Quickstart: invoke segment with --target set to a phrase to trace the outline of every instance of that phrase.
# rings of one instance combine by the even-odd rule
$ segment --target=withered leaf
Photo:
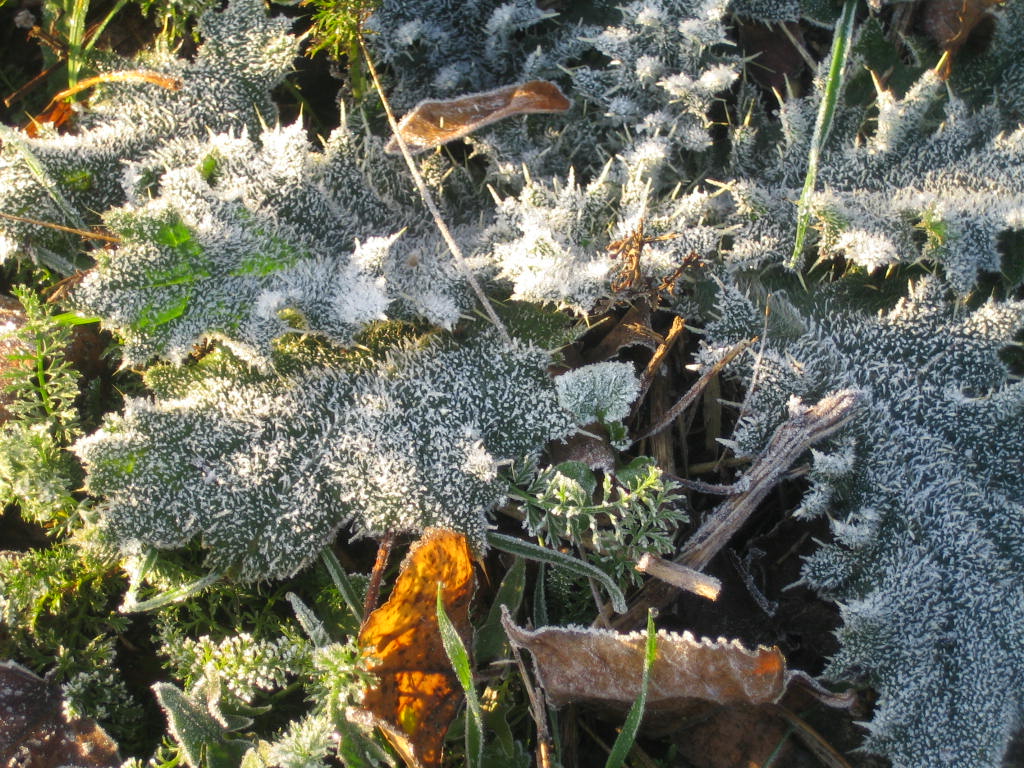
[[[436,617],[437,583],[443,583],[442,598],[446,611],[468,648],[470,637],[469,608],[475,586],[471,555],[465,536],[454,532],[434,529],[426,531],[420,541],[414,545],[404,563],[389,600],[366,619],[359,636],[359,644],[377,680],[377,686],[365,691],[361,704],[411,766],[436,766],[440,764],[444,736],[465,696],[444,649]]]
[[[507,117],[523,114],[565,112],[572,104],[554,83],[541,80],[533,80],[527,82],[447,100],[421,102],[399,122],[399,131],[411,152],[415,154],[465,136],[479,128]],[[400,151],[397,140],[393,137],[385,147],[387,153],[396,154]]]
[[[69,720],[64,716],[60,689],[14,661],[0,662],[0,768],[57,768],[62,765],[71,768],[115,768],[121,765],[116,744],[91,718]]]
[[[774,703],[784,694],[790,676],[779,648],[760,647],[751,652],[737,641],[698,639],[688,632],[681,634],[660,631],[658,637],[658,655],[651,670],[646,707],[648,712],[659,713],[689,710],[695,699],[722,704],[751,704]],[[510,640],[517,646],[529,650],[535,661],[538,677],[551,703],[558,707],[575,701],[623,708],[630,706],[639,694],[646,638],[643,632],[625,634],[604,630],[577,628],[545,627],[532,631],[517,627],[506,613],[502,621]]]

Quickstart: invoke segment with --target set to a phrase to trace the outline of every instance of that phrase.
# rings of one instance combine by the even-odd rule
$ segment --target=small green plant
[[[644,553],[665,554],[674,551],[676,534],[682,524],[689,521],[680,485],[666,476],[650,457],[639,457],[612,473],[606,473],[599,479],[595,472],[581,462],[573,461],[538,469],[535,464],[517,465],[509,473],[511,497],[523,502],[524,524],[530,534],[555,547],[559,539],[569,541],[588,554],[589,559],[613,576],[617,583],[639,584],[643,577],[633,568]]]
[[[311,32],[312,43],[305,53],[310,57],[323,50],[335,60],[346,61],[351,81],[352,97],[358,101],[366,94],[368,85],[363,68],[359,37],[363,34],[363,24],[379,3],[375,0],[303,0],[303,4],[313,8]]]
[[[72,343],[72,327],[54,314],[32,290],[23,287],[13,289],[24,310],[24,323],[5,334],[8,351],[5,363],[0,363],[0,382],[9,400],[6,406],[10,418],[0,426],[0,504],[17,503],[24,519],[49,527],[65,525],[75,513],[79,503],[71,491],[81,483],[81,470],[73,456],[66,449],[81,433],[76,405],[81,377],[66,356]]]

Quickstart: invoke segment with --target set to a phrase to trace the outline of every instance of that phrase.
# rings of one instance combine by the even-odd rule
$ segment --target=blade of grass
[[[72,87],[76,85],[84,62],[83,48],[85,33],[85,24],[89,8],[89,0],[72,0],[70,10],[67,14],[68,85]]]
[[[461,637],[445,611],[443,600],[443,585],[439,582],[437,586],[436,611],[439,629],[443,645],[458,679],[466,694],[467,710],[465,719],[466,727],[466,768],[478,768],[482,763],[483,737],[483,718],[479,700],[476,693],[469,656]]]
[[[321,558],[334,584],[347,606],[359,623],[363,621],[362,601],[337,558],[329,548],[324,548],[321,552]]]
[[[820,158],[832,124],[839,95],[841,91],[845,66],[852,37],[857,0],[846,0],[840,17],[837,22],[832,45],[830,66],[816,120],[808,153],[808,165],[804,185],[798,204],[796,235],[793,253],[786,265],[791,269],[795,269],[799,266],[810,220],[809,200],[814,191]]]
[[[512,537],[488,531],[487,538],[489,545],[499,550],[539,562],[543,562],[567,570],[580,576],[593,579],[602,585],[608,593],[614,610],[618,613],[625,613],[627,609],[625,598],[613,579],[606,573],[596,567],[577,558]]]
[[[651,672],[657,651],[657,637],[654,622],[654,610],[648,609],[647,636],[643,666],[640,691],[630,710],[605,764],[605,768],[621,768],[635,741],[646,705]]]
[[[291,605],[299,623],[316,648],[328,645],[331,640],[323,624],[311,609],[293,592],[288,592],[285,597]]]
[[[496,594],[486,620],[476,633],[475,649],[477,662],[482,666],[501,656],[507,640],[501,622],[501,606],[507,606],[513,614],[517,612],[522,602],[525,589],[526,578],[525,559],[517,557],[505,576]]]
[[[181,602],[220,581],[223,577],[222,573],[212,572],[205,576],[186,584],[169,589],[151,598],[140,601],[137,598],[138,589],[141,584],[132,583],[118,610],[123,613],[140,613],[153,611],[171,604]]]

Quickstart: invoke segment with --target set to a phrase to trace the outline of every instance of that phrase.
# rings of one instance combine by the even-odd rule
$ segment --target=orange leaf
[[[464,694],[443,647],[436,616],[437,583],[443,583],[442,598],[447,613],[469,648],[470,625],[468,616],[474,585],[472,561],[466,537],[455,532],[429,529],[411,550],[402,568],[389,600],[366,619],[359,636],[359,644],[378,683],[364,693],[362,705],[411,766],[440,766],[443,737],[463,700]]]
[[[465,136],[479,128],[510,116],[533,113],[551,113],[567,111],[572,104],[553,82],[535,80],[448,100],[421,102],[399,122],[399,132],[412,153],[417,153]],[[385,151],[392,154],[400,152],[397,140],[393,137],[386,146]]]
[[[30,122],[25,128],[25,133],[30,137],[35,138],[41,134],[43,126],[48,124],[61,133],[66,133],[70,127],[74,113],[73,107],[67,102],[52,101],[39,115],[30,118]]]

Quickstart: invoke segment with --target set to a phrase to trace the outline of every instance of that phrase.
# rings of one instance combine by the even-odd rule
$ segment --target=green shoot
[[[656,657],[657,645],[657,637],[654,622],[654,611],[649,609],[647,623],[647,636],[642,674],[640,691],[628,714],[623,726],[613,746],[604,768],[621,768],[635,741],[644,713],[648,692],[651,670]]]
[[[487,537],[488,544],[496,549],[536,561],[550,564],[573,573],[581,577],[593,579],[602,585],[608,593],[614,610],[618,613],[625,613],[627,609],[625,598],[618,586],[610,576],[596,567],[577,558],[509,536],[489,531]]]
[[[466,693],[467,713],[465,718],[466,728],[466,765],[470,768],[475,768],[481,765],[483,745],[483,718],[479,700],[474,686],[472,670],[467,649],[445,610],[442,597],[443,585],[438,582],[436,604],[436,614],[443,645],[461,685]]]
[[[856,5],[856,0],[846,0],[840,17],[837,23],[833,42],[828,76],[816,119],[808,155],[808,166],[804,184],[798,204],[797,226],[794,249],[787,266],[791,269],[796,269],[800,263],[811,216],[809,201],[814,191],[821,154],[831,128],[836,106],[842,87],[845,64],[852,39]]]

